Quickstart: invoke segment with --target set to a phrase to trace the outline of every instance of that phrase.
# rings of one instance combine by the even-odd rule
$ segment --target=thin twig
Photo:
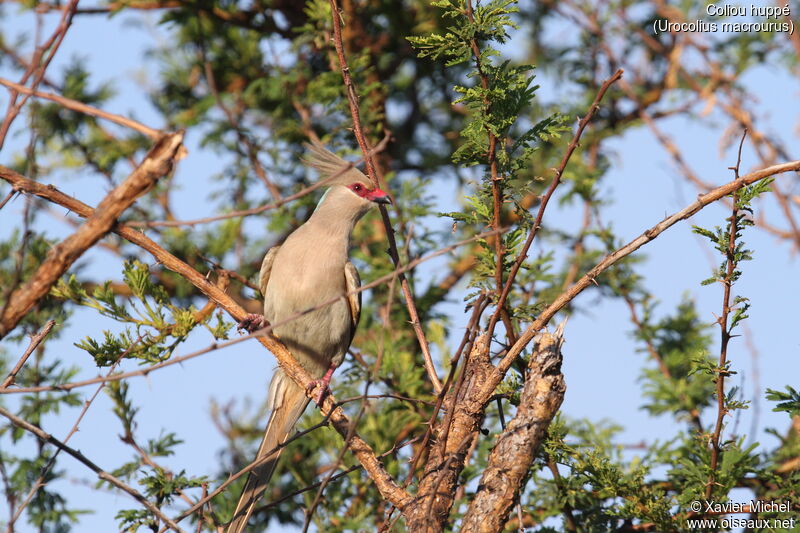
[[[487,161],[489,165],[492,190],[493,212],[491,225],[494,229],[498,228],[501,223],[501,212],[503,200],[502,182],[504,178],[498,175],[498,165],[496,152],[498,138],[487,123],[485,128],[488,140]],[[492,104],[489,95],[489,78],[484,69],[481,58],[481,53],[477,39],[474,35],[470,40],[470,44],[476,69],[484,92],[482,113],[488,116],[491,112]],[[503,288],[503,262],[504,248],[503,241],[499,236],[495,240],[495,291],[498,303],[496,314],[499,316],[504,314],[503,303],[500,296]],[[467,0],[464,14],[471,24],[475,24],[472,0]],[[493,324],[488,330],[491,337],[493,331]],[[511,327],[510,318],[506,324],[507,329]],[[510,336],[514,333],[509,330],[506,334]]]
[[[22,512],[32,500],[38,490],[45,485],[45,479],[48,473],[54,466],[61,449],[57,449],[50,458],[41,470],[37,479],[32,485],[30,490],[9,522],[9,524],[14,524],[19,518]],[[105,385],[101,384],[97,388],[91,397],[85,401],[82,409],[69,432],[62,441],[65,445],[78,430],[80,423],[99,394],[103,389]],[[119,355],[114,363],[108,370],[108,374],[113,373],[119,363],[129,351],[130,352],[141,340],[141,335],[123,352]]]
[[[709,440],[711,451],[709,476],[705,489],[705,500],[711,500],[713,493],[718,465],[721,454],[720,441],[724,419],[729,412],[726,403],[724,381],[729,372],[727,368],[727,350],[731,335],[731,331],[728,326],[728,319],[730,311],[731,292],[736,264],[736,239],[738,231],[738,218],[739,214],[737,200],[738,189],[733,191],[732,206],[726,255],[726,272],[725,277],[722,281],[724,288],[721,314],[718,320],[721,337],[720,352],[716,380],[717,414],[714,430]],[[744,129],[739,146],[736,165],[729,168],[734,171],[734,176],[738,181],[743,144],[748,131]]]
[[[512,267],[496,306],[496,310],[491,317],[488,330],[491,334],[497,322],[504,304],[509,294],[517,274],[526,258],[531,245],[541,225],[545,210],[552,196],[559,184],[564,171],[573,153],[579,144],[581,135],[592,118],[599,109],[600,102],[611,85],[622,77],[623,69],[618,69],[612,76],[603,83],[586,115],[579,121],[577,129],[562,158],[560,165],[555,171],[555,175],[547,191],[542,197],[537,216],[524,245]]]
[[[55,324],[55,320],[49,320],[45,325],[40,332],[32,336],[28,346],[18,361],[0,386],[0,389],[4,389],[13,384],[17,375],[24,365],[29,357],[53,328]]]
[[[172,520],[161,512],[161,510],[148,501],[143,495],[114,476],[105,471],[80,452],[70,447],[46,432],[0,406],[0,414],[8,419],[15,425],[31,433],[43,442],[51,444],[70,455],[96,473],[99,479],[107,482],[130,495],[174,531],[182,532],[181,528]]]
[[[331,8],[334,33],[333,41],[337,54],[341,70],[353,123],[354,134],[363,153],[367,173],[372,182],[377,185],[379,182],[370,148],[366,139],[361,122],[358,105],[358,95],[352,80],[344,51],[341,26],[341,17],[336,0],[329,0]],[[399,278],[412,326],[421,349],[425,368],[432,385],[437,395],[442,389],[442,384],[438,377],[429,349],[429,345],[420,321],[413,295],[405,275],[401,274]],[[385,206],[381,205],[380,210],[389,243],[389,254],[396,268],[400,265],[399,256],[393,229]]]
[[[496,368],[496,378],[486,382],[486,387],[490,386],[506,372],[516,358],[535,335],[539,331],[551,320],[553,316],[584,290],[593,283],[598,275],[655,238],[679,221],[687,219],[709,205],[743,187],[777,174],[795,171],[800,171],[800,159],[767,167],[742,176],[705,194],[699,195],[693,203],[661,221],[628,243],[605,257],[573,285],[556,298],[527,328]]]
[[[21,85],[25,83],[33,75],[33,80],[30,88],[35,91],[44,77],[48,67],[61,45],[71,24],[78,4],[78,0],[71,0],[62,13],[61,20],[51,37],[44,43],[37,47],[30,65],[20,80]],[[0,147],[1,149],[13,122],[30,96],[26,94],[22,101],[17,103],[19,92],[12,89],[9,100],[6,114],[0,127]],[[45,57],[43,55],[50,53]]]
[[[258,178],[265,184],[271,195],[276,200],[281,200],[282,196],[278,187],[270,180],[265,171],[258,158],[258,152],[248,136],[244,133],[238,121],[233,113],[223,101],[221,96],[218,90],[211,63],[206,56],[205,43],[201,44],[202,61],[203,59],[205,77],[210,90],[218,106],[223,112],[235,133],[240,144],[244,145],[247,150],[247,156]]]
[[[41,392],[46,391],[68,391],[73,389],[98,383],[106,383],[138,376],[146,376],[155,370],[181,363],[207,353],[234,345],[253,338],[262,338],[277,327],[332,304],[340,300],[389,282],[403,272],[415,268],[420,264],[450,252],[459,247],[498,233],[491,231],[458,242],[412,261],[385,275],[359,287],[339,297],[333,298],[316,306],[297,313],[281,321],[239,338],[221,342],[216,342],[204,348],[182,356],[177,356],[145,368],[104,377],[100,376],[80,381],[56,385],[8,388],[0,387],[0,394]],[[213,289],[205,287],[200,289],[215,302],[223,302],[229,301],[236,305],[229,297],[216,286],[211,285]],[[164,252],[156,254],[156,258],[167,266],[174,265],[182,275],[189,266],[181,267],[178,259]],[[123,236],[125,226],[118,225],[116,231]],[[221,303],[218,305],[230,313],[230,308]],[[143,236],[134,230],[133,235]],[[243,309],[241,316],[245,315]]]
[[[328,184],[364,161],[364,158],[349,163],[334,174],[307,187],[291,195],[266,205],[197,219],[185,220],[143,221],[128,221],[127,224],[132,227],[146,227],[150,228],[161,227],[191,226],[239,217],[250,216],[274,209],[304,196]],[[388,134],[371,150],[370,154],[375,154],[384,150],[390,138]]]
[[[17,191],[12,188],[12,189],[0,203],[0,209],[2,209],[13,197],[13,196],[17,194]]]

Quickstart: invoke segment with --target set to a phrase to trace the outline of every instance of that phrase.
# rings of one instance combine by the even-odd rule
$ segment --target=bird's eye
[[[361,184],[356,184],[351,188],[356,192],[361,192],[363,188]]]

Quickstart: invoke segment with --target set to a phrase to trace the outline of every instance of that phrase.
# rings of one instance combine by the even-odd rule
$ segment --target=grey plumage
[[[264,298],[264,318],[273,325],[360,287],[359,274],[348,258],[351,234],[356,223],[374,204],[388,202],[388,195],[372,185],[367,177],[356,168],[348,168],[348,163],[326,149],[321,144],[307,145],[308,152],[304,162],[319,171],[323,179],[335,176],[329,183],[330,187],[309,219],[289,236],[284,243],[269,250],[262,263],[259,285]],[[361,302],[360,293],[316,310],[274,328],[273,332],[314,379],[329,380],[333,368],[341,363],[354,335],[359,319]],[[306,392],[277,368],[270,382],[268,400],[272,411],[257,458],[265,457],[288,437],[309,402]],[[233,517],[227,529],[228,533],[241,533],[275,470],[282,447],[262,464],[251,471]]]

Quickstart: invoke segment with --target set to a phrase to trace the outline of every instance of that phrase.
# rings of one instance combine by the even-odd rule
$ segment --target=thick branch
[[[488,397],[482,395],[483,385],[491,376],[494,369],[489,360],[490,337],[484,332],[474,342],[462,367],[462,375],[457,386],[449,392],[443,404],[450,409],[442,422],[436,429],[436,445],[432,446],[414,503],[404,514],[408,530],[417,532],[442,531],[449,515],[453,502],[460,475],[464,467],[467,449],[479,431]]]
[[[104,198],[93,213],[75,233],[51,249],[45,260],[26,284],[12,293],[0,319],[0,339],[10,332],[41,298],[45,296],[53,285],[81,255],[112,229],[118,217],[142,195],[153,186],[158,179],[171,171],[176,160],[180,158],[183,136],[183,131],[161,137],[134,172]]]
[[[475,496],[470,504],[462,523],[462,533],[485,533],[502,531],[510,510],[516,502],[519,492],[528,476],[532,462],[552,420],[562,403],[566,388],[561,370],[562,356],[560,350],[563,340],[558,330],[556,334],[542,333],[530,360],[528,372],[516,414],[499,437],[490,455]]]

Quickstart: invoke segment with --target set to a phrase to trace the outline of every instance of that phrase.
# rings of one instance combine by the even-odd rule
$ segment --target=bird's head
[[[372,183],[370,179],[354,166],[328,150],[316,140],[306,145],[307,151],[304,161],[307,165],[319,171],[322,178],[331,189],[343,188],[363,201],[368,203],[365,207],[375,204],[391,204],[391,199],[387,193]]]

